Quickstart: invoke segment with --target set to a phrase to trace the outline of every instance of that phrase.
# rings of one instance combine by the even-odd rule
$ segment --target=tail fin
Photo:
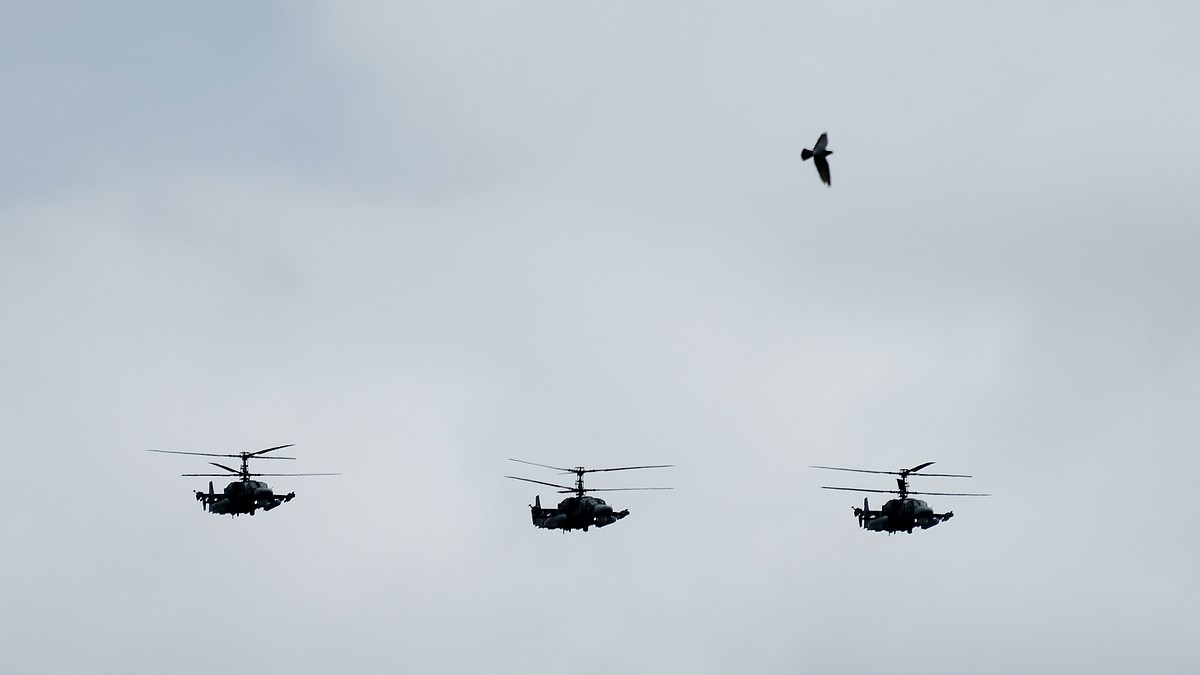
[[[811,158],[814,154],[808,149],[803,149],[801,153],[802,160],[807,160]]]
[[[866,524],[870,511],[867,497],[864,498],[863,509],[854,508],[855,515],[857,516],[860,527],[866,528]]]
[[[530,506],[532,523],[537,527],[543,527],[546,517],[540,503],[540,494],[535,497],[535,504]]]
[[[215,496],[213,482],[210,481],[207,495],[200,491],[196,491],[196,499],[202,503],[202,509],[208,511],[209,504],[213,501]]]

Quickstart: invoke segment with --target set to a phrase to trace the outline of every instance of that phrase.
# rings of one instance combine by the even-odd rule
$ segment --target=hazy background
[[[514,673],[1195,673],[1199,550],[1189,527],[1200,464],[1200,312],[1197,308],[1200,10],[1192,3],[651,2],[0,3],[0,447],[4,460],[0,558],[0,671],[11,673]],[[192,500],[205,459],[147,454],[144,449],[237,453],[285,443],[301,460],[259,470],[342,471],[343,477],[269,480],[297,500],[258,517],[215,518]],[[929,532],[891,536],[856,530],[853,494],[820,490],[821,484],[890,488],[889,477],[819,472],[810,463],[896,470],[935,459],[933,470],[977,478],[914,481],[913,490],[993,492],[991,499],[929,498],[957,518]],[[526,504],[557,495],[501,476],[571,480],[506,458],[569,466],[675,463],[675,469],[597,475],[592,486],[671,485],[675,491],[604,494],[633,515],[611,528],[564,535],[532,528]],[[829,131],[833,188],[798,154]]]

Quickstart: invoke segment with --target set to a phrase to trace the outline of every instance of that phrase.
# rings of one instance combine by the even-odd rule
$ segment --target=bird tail
[[[801,156],[803,160],[807,160],[813,156],[813,153],[808,149],[802,149]]]

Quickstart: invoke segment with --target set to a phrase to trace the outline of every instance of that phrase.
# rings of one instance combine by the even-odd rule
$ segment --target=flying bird
[[[808,148],[803,149],[801,154],[802,160],[808,160],[811,156],[818,171],[821,180],[827,185],[831,186],[830,170],[826,157],[834,153],[830,150],[826,150],[827,142],[827,133],[822,133],[811,152]]]

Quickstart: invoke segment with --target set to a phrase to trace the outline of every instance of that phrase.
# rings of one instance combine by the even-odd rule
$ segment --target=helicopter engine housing
[[[543,522],[542,527],[549,529],[553,529],[560,528],[567,519],[566,514],[558,514],[556,515],[547,517]]]
[[[866,521],[865,528],[873,531],[883,531],[887,529],[889,522],[889,517],[885,515]]]

